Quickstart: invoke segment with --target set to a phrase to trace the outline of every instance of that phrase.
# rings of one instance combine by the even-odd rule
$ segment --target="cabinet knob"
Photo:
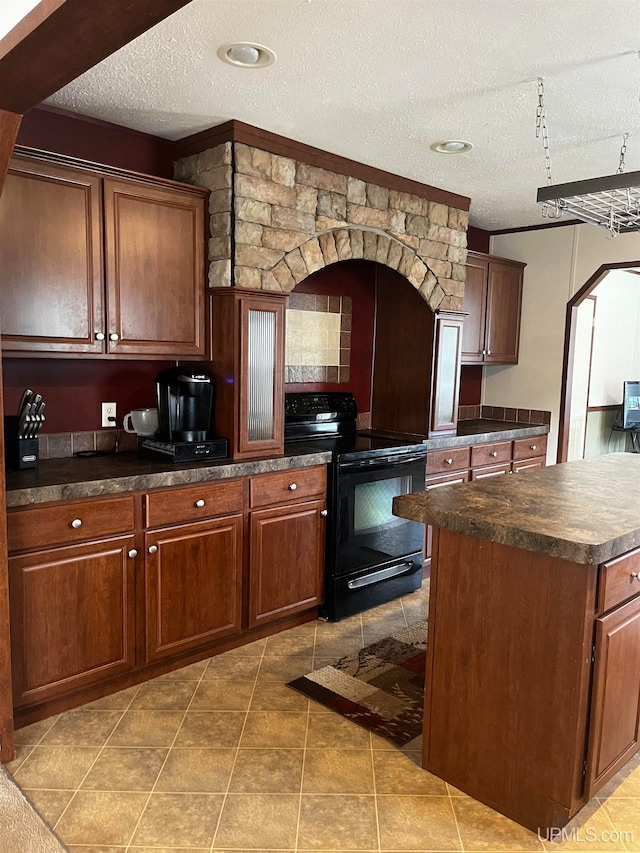
[[[491,351],[489,348],[486,352],[486,354],[490,356],[491,355]]]
[[[70,522],[70,526],[74,529],[79,529],[82,525],[82,520],[78,518],[75,519]]]
[[[537,446],[538,445],[534,444],[530,446],[530,448],[533,452],[534,451],[537,449]]]
[[[114,342],[119,340],[119,336],[117,333],[113,332],[114,333],[110,333],[109,338],[111,341],[115,341]]]
[[[640,571],[639,571],[635,573],[631,573],[630,577],[633,578],[634,578],[639,581],[640,581]]]
[[[137,557],[138,553],[139,552],[135,549],[131,549],[128,553],[128,557],[133,559],[133,558]]]
[[[105,338],[105,334],[102,332],[96,332],[95,335],[95,339],[98,341],[103,341]]]
[[[205,501],[204,499],[200,499],[196,501],[194,505],[197,508],[201,508],[205,506]]]
[[[148,552],[149,554],[153,554],[157,553],[158,549],[158,546],[156,545],[152,545],[148,548]]]
[[[482,354],[483,356],[487,354],[486,348],[485,350],[484,348],[481,352],[481,356]]]
[[[445,461],[447,465],[452,465],[453,461],[453,459],[451,458],[447,458]]]
[[[327,509],[324,509],[320,511],[320,515],[323,517],[325,517],[329,514],[328,513]]]
[[[291,483],[288,487],[289,490],[294,491],[297,489],[297,484],[295,483]]]
[[[498,456],[497,451],[492,451],[490,455],[495,458],[496,457]]]

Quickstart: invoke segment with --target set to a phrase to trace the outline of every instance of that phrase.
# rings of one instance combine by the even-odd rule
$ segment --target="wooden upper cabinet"
[[[523,265],[492,259],[489,264],[489,272],[487,292],[486,331],[485,339],[486,347],[485,363],[517,363],[518,359],[523,276]]]
[[[101,180],[99,176],[57,164],[13,158],[0,204],[0,321],[4,352],[102,353],[105,344],[94,336],[104,328],[104,302],[102,272],[102,249]]]
[[[478,253],[468,252],[464,302],[462,309],[465,314],[461,360],[462,364],[508,364],[517,363],[518,357],[524,264]]]
[[[205,260],[205,190],[142,176],[129,177],[98,166],[84,168],[67,158],[38,158],[26,155],[14,157],[0,205],[0,327],[5,352],[51,355],[69,353],[158,358],[202,359],[205,353],[204,314]]]
[[[488,272],[488,258],[475,255],[469,253],[467,262],[465,287],[462,311],[466,313],[464,320],[461,357],[464,364],[482,363],[484,359],[484,350],[486,307]]]
[[[455,434],[457,428],[460,373],[460,359],[463,328],[463,318],[458,312],[443,312],[437,311],[435,317],[435,329],[433,358],[434,372],[432,378],[429,430],[428,435]]]
[[[105,179],[104,186],[106,278],[108,312],[107,335],[109,352],[144,355],[196,357],[204,355],[204,200],[202,196],[172,188],[149,186],[134,181]]]

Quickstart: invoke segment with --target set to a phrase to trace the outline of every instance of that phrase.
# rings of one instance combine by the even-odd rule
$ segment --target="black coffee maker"
[[[170,456],[174,462],[197,460],[204,457],[221,458],[227,455],[227,439],[209,439],[213,400],[213,383],[210,377],[202,371],[176,366],[160,372],[156,378],[156,389],[159,426],[156,438],[142,440],[143,449]]]
[[[156,388],[159,424],[158,436],[160,440],[184,442],[203,441],[207,439],[211,419],[213,388],[211,377],[202,372],[177,366],[160,372],[156,378]]]

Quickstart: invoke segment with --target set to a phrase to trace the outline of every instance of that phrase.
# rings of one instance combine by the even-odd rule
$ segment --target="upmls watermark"
[[[561,843],[570,842],[612,844],[632,844],[634,840],[634,832],[629,830],[604,829],[599,830],[594,827],[574,827],[569,829],[565,827],[550,827],[544,829],[538,828],[537,834],[540,841]]]

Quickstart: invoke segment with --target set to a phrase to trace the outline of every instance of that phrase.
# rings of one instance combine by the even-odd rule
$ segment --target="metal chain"
[[[536,114],[536,138],[542,137],[545,159],[545,163],[548,187],[552,184],[551,167],[551,161],[549,149],[549,143],[544,100],[544,85],[543,78],[538,77],[538,104]]]
[[[537,77],[538,93],[538,103],[536,113],[536,138],[542,137],[545,159],[545,164],[547,180],[547,186],[552,186],[551,163],[548,133],[544,100],[544,85],[543,78]],[[562,211],[556,203],[551,202],[543,205],[542,212],[543,217],[552,218],[560,218],[562,215]]]
[[[627,146],[626,145],[626,141],[629,136],[629,132],[625,132],[623,135],[623,139],[620,151],[619,165],[617,170],[617,174],[622,174],[624,170],[625,166],[625,159]]]

